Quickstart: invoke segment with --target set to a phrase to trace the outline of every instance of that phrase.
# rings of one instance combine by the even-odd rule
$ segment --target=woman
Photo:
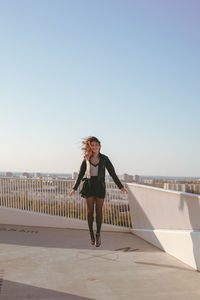
[[[80,167],[78,177],[69,195],[72,196],[78,188],[79,185],[86,171],[86,177],[83,179],[84,183],[80,193],[82,197],[86,198],[87,206],[87,213],[88,225],[90,233],[90,243],[94,246],[99,247],[101,243],[101,238],[100,234],[102,219],[102,209],[104,201],[106,189],[105,186],[105,167],[111,176],[118,187],[122,192],[127,194],[128,192],[123,186],[116,174],[113,166],[107,155],[100,153],[101,145],[100,141],[94,136],[89,136],[86,140],[82,142],[83,146],[81,149],[84,151],[84,158]],[[96,241],[93,230],[93,225],[94,201],[96,198],[96,223],[97,227],[96,236]]]

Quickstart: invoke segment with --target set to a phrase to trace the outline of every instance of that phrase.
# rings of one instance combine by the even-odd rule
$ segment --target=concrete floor
[[[102,246],[98,248],[89,244],[89,235],[87,230],[80,230],[7,225],[0,225],[0,300],[47,299],[71,299],[75,300],[92,299],[100,299],[104,300],[111,299],[125,299],[144,300],[149,299],[160,300],[164,299],[169,300],[180,299],[200,300],[200,273],[194,270],[180,261],[149,244],[131,233],[102,232]]]

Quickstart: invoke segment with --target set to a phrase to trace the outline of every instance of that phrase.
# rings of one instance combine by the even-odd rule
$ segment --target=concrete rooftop
[[[104,300],[111,299],[134,299],[139,300],[150,299],[159,300],[190,299],[195,300],[200,299],[200,273],[194,270],[180,261],[149,244],[131,233],[101,232],[102,240],[102,245],[98,248],[89,244],[89,234],[87,230],[64,229],[9,225],[0,225],[0,300],[47,299],[71,299],[75,300],[92,299],[100,299]]]

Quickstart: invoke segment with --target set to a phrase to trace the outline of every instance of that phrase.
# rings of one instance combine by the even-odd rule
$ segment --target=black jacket
[[[120,189],[124,187],[120,181],[118,177],[115,172],[115,170],[111,162],[107,156],[101,153],[99,153],[100,158],[98,168],[98,180],[102,180],[105,181],[105,168],[107,169],[110,175],[113,179],[115,183],[118,187]],[[80,183],[86,171],[86,159],[83,159],[83,160],[81,164],[79,172],[78,177],[73,187],[74,190],[77,190]]]

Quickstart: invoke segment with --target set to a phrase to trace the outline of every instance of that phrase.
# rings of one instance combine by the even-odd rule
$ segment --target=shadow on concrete
[[[193,253],[195,261],[195,263],[200,273],[200,253],[199,255],[200,248],[200,239],[195,232],[200,234],[200,199],[199,195],[191,194],[193,195],[187,194],[181,194],[180,197],[180,202],[179,209],[183,211],[185,204],[187,207],[191,226],[192,227],[187,229],[195,231],[191,233],[190,234],[193,245]]]
[[[3,300],[12,300],[10,299],[16,300],[39,299],[46,300],[44,299],[61,300],[90,300],[94,298],[90,298],[79,296],[74,295],[62,292],[59,292],[43,288],[31,286],[31,285],[14,282],[6,280],[3,280],[3,281],[0,294],[0,299]]]
[[[74,249],[86,249],[98,251],[99,250],[106,250],[128,252],[138,251],[141,252],[156,252],[160,251],[156,247],[134,235],[130,232],[131,233],[123,232],[101,232],[102,245],[99,247],[92,246],[89,242],[89,230],[55,228],[15,225],[0,225],[0,244],[7,244],[22,245],[34,247],[66,248],[67,249],[73,248]]]
[[[132,222],[132,228],[135,229],[152,229],[153,241],[160,249],[164,251],[162,244],[159,241],[153,231],[153,229],[155,229],[153,225],[150,221],[140,204],[130,187],[128,187],[129,193],[129,203],[131,216]],[[135,223],[134,216],[136,212],[137,214],[137,224]],[[148,201],[148,192],[146,195]],[[145,228],[144,226],[145,223]],[[137,234],[136,232],[135,234]]]

